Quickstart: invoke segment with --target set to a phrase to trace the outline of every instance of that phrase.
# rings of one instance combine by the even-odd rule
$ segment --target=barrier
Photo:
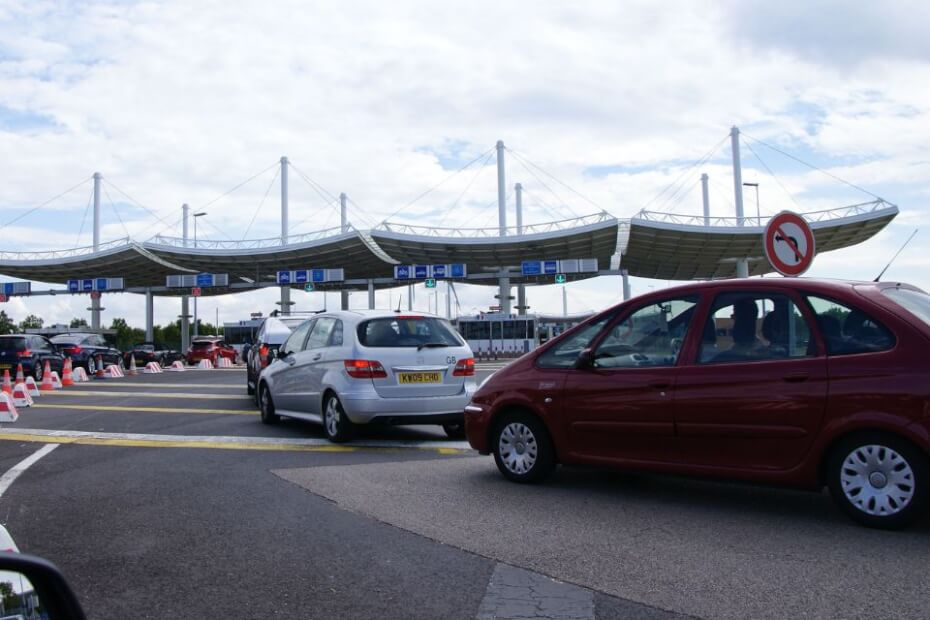
[[[233,366],[232,362],[226,357],[218,356],[217,361],[216,368],[232,368]]]
[[[39,391],[53,391],[55,388],[52,377],[52,373],[49,362],[46,361],[43,372],[42,381],[39,387]]]
[[[39,397],[41,394],[39,388],[35,381],[33,377],[30,376],[26,378],[24,383],[26,387],[28,393],[32,398]]]
[[[75,382],[86,382],[90,380],[86,372],[86,370],[82,367],[79,366],[73,369],[73,378]]]
[[[31,406],[34,402],[28,391],[28,390],[24,382],[20,382],[15,384],[13,388],[12,399],[15,406],[19,408]]]
[[[14,422],[18,419],[19,415],[15,405],[10,395],[5,392],[0,392],[0,422]]]
[[[163,372],[161,367],[158,362],[150,362],[146,364],[143,373],[151,374],[155,374]]]
[[[213,369],[214,367],[212,363],[209,359],[202,359],[199,363],[197,367],[197,368],[202,369]]]
[[[113,378],[120,378],[125,376],[121,368],[116,364],[108,364],[105,369],[106,376]]]
[[[166,369],[170,371],[182,372],[186,370],[183,362],[179,360],[176,360]]]
[[[69,386],[74,385],[73,374],[73,369],[72,362],[70,357],[66,357],[64,362],[63,371],[61,379],[62,386]]]
[[[51,376],[52,382],[54,389],[62,389],[63,385],[61,379],[56,371],[51,371]]]

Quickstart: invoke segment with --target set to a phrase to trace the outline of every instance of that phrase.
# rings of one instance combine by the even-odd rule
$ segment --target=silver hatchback
[[[335,443],[351,440],[356,425],[372,423],[399,424],[441,424],[450,438],[464,438],[464,408],[477,388],[473,352],[446,319],[424,313],[360,310],[323,313],[298,325],[279,350],[275,360],[261,372],[257,387],[262,422],[272,424],[284,416],[322,423],[326,437]]]

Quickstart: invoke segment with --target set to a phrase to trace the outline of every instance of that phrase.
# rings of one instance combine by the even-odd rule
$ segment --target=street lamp
[[[195,338],[199,336],[198,319],[198,297],[195,296],[194,299],[193,320],[194,318],[193,335]],[[194,246],[197,247],[197,218],[207,215],[207,212],[193,213],[194,223]]]
[[[759,183],[755,182],[745,182],[741,184],[745,187],[754,187],[755,189],[757,210],[757,219],[758,225],[761,225],[761,217],[759,205]]]

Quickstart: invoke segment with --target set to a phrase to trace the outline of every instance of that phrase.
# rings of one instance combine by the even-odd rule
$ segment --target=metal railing
[[[501,236],[499,227],[469,228],[434,227],[390,222],[385,221],[374,227],[373,232],[379,231],[427,237],[462,238],[497,238]],[[562,231],[605,222],[615,222],[616,218],[605,211],[602,212],[564,220],[544,223],[524,225],[520,234],[516,226],[506,226],[506,236],[529,235]]]
[[[676,214],[642,210],[632,217],[632,221],[643,221],[674,224],[701,227],[736,227],[741,225],[745,227],[764,227],[773,216],[746,216],[742,218],[713,216],[706,218],[702,215],[694,215]],[[859,215],[868,215],[887,208],[895,208],[897,206],[882,199],[877,199],[873,201],[847,206],[824,210],[804,213],[800,214],[810,223],[822,222],[842,219]]]
[[[111,249],[124,246],[129,247],[132,243],[130,236],[97,244],[99,245],[96,251],[93,246],[86,246],[75,248],[59,250],[41,251],[24,251],[18,252],[0,251],[0,260],[23,261],[56,260],[92,255],[97,252],[104,252]]]
[[[183,238],[156,235],[146,242],[149,245],[156,245],[189,249],[204,250],[243,250],[282,247],[281,236],[275,237],[245,240],[224,240],[198,239],[196,243],[191,239],[184,240]],[[293,245],[315,241],[344,234],[341,227],[334,227],[298,235],[293,235],[286,237],[286,245]],[[357,232],[354,227],[348,224],[348,232]]]

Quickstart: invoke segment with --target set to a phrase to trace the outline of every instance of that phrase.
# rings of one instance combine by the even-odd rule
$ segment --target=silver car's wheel
[[[547,477],[555,467],[555,454],[551,440],[546,427],[538,417],[525,412],[515,412],[506,415],[495,425],[492,437],[492,443],[496,465],[506,478],[518,482],[538,482]]]
[[[350,440],[354,432],[354,424],[349,420],[338,399],[335,395],[330,395],[326,400],[323,410],[323,421],[324,433],[329,440],[335,443],[342,443]]]
[[[269,388],[265,385],[259,385],[259,397],[258,397],[261,419],[262,422],[266,424],[275,424],[280,421],[280,416],[276,415],[274,405]]]
[[[844,460],[840,477],[843,491],[848,501],[860,511],[873,516],[887,516],[896,514],[905,509],[913,500],[915,488],[915,476],[912,468],[905,458],[890,447],[874,444],[856,447]]]
[[[856,435],[843,441],[832,451],[827,464],[827,482],[834,500],[856,521],[866,526],[890,529],[902,528],[914,521],[921,513],[927,501],[927,485],[930,480],[930,461],[925,454],[908,442],[896,436],[875,432]]]

